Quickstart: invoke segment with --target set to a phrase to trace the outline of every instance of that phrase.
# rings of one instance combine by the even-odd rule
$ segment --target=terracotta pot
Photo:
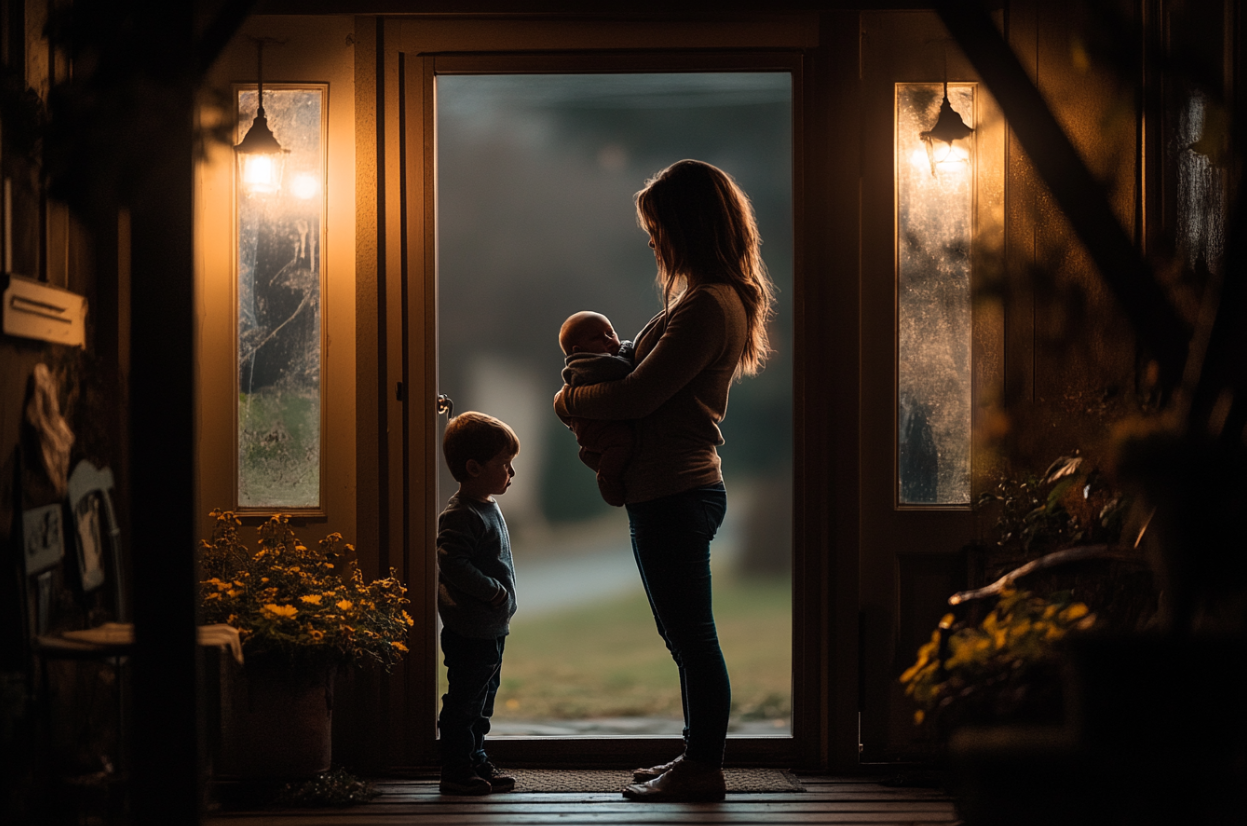
[[[331,731],[335,667],[331,665],[295,667],[278,663],[252,662],[241,668],[230,662],[221,675],[221,738],[213,775],[222,778],[306,778],[329,770],[331,763]]]

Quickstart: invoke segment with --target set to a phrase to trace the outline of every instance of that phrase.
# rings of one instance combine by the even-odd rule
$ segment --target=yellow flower
[[[391,644],[393,647],[404,653],[408,652],[408,649],[402,642],[392,641]]]
[[[933,635],[931,641],[919,648],[917,661],[901,675],[900,682],[908,682],[921,672],[931,661],[933,655],[937,654],[939,646],[939,631],[937,630]]]
[[[314,605],[320,605],[321,603],[322,595],[318,594],[312,595],[305,595],[300,598],[302,602]]]
[[[1069,622],[1076,620],[1086,615],[1089,610],[1085,604],[1080,603],[1076,603],[1067,607],[1061,612],[1060,617],[1063,620]]]
[[[204,595],[204,599],[207,600],[219,599],[221,595],[220,596],[220,592],[212,592]]]
[[[309,628],[308,633],[311,638],[318,641],[323,639],[324,635],[322,631],[315,629]]]
[[[291,605],[279,605],[270,603],[263,606],[264,610],[278,616],[290,618],[295,616],[298,612],[297,608]]]
[[[945,664],[945,669],[952,670],[980,659],[979,655],[987,655],[992,645],[992,641],[984,637],[974,637],[966,640],[955,635],[950,641],[950,648],[951,654]]]
[[[344,599],[336,603],[336,607],[343,611],[349,610],[353,607],[353,603],[349,600]]]
[[[921,709],[919,709],[914,712],[914,725],[921,725],[925,717],[925,712]]]

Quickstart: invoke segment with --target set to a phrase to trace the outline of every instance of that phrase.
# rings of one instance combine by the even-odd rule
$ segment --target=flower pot
[[[330,769],[333,686],[336,668],[331,665],[292,666],[282,663],[250,661],[243,668],[231,662],[222,670],[220,703],[221,735],[214,771],[215,777],[235,779],[293,779],[311,777]]]

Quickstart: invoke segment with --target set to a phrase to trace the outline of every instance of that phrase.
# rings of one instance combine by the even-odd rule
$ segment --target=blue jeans
[[[714,766],[721,766],[731,703],[730,681],[718,639],[712,608],[710,544],[726,513],[726,493],[722,483],[627,506],[633,551],[658,629],[678,668],[684,716],[685,757]]]
[[[447,672],[448,689],[442,698],[442,707],[438,721],[440,733],[439,747],[444,770],[466,771],[485,762],[484,740],[491,727],[490,721],[499,684],[505,637],[478,639],[465,637],[444,627],[441,632],[441,645]]]

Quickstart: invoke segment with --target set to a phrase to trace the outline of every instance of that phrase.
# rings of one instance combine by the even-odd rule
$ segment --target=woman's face
[[[653,251],[656,263],[661,267],[661,261],[653,233],[651,232],[647,232],[648,236],[648,245]]]

